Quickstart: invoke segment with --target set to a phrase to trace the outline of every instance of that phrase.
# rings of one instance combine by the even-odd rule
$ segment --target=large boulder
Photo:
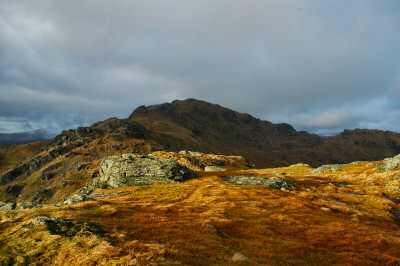
[[[121,155],[111,156],[101,162],[100,174],[97,181],[105,185],[109,188],[113,188],[125,186],[150,185],[156,183],[163,183],[182,182],[197,177],[196,173],[190,170],[185,166],[179,164],[170,159],[156,158],[152,156],[148,156],[135,154],[123,154]]]
[[[381,171],[382,172],[386,172],[395,170],[400,169],[400,154],[392,158],[387,158],[383,160],[383,162],[379,167]]]

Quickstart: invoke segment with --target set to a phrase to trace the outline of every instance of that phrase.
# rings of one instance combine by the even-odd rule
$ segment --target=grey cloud
[[[0,111],[1,116],[30,122],[52,131],[89,123],[112,116],[125,117],[137,106],[193,97],[213,102],[275,122],[291,122],[296,128],[318,132],[339,131],[345,128],[374,127],[400,131],[395,120],[399,111],[400,51],[399,18],[395,1],[327,1],[303,0],[294,2],[285,0],[257,1],[126,1],[87,0],[83,1],[18,1],[4,0],[0,5]],[[385,105],[376,108],[376,103],[385,98]]]

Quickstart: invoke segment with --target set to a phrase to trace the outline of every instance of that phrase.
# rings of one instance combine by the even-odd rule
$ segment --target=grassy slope
[[[0,174],[5,172],[18,163],[24,161],[28,157],[32,155],[49,142],[47,141],[37,141],[39,142],[34,142],[26,144],[18,145],[0,145]]]
[[[63,208],[50,207],[29,210],[1,212],[0,229],[0,264],[14,263],[79,264],[144,264],[211,265],[242,264],[319,265],[400,264],[400,233],[390,211],[398,205],[381,197],[384,193],[391,194],[395,186],[400,187],[393,179],[394,172],[379,174],[374,165],[363,164],[350,166],[337,173],[328,173],[308,180],[309,167],[303,166],[258,170],[249,170],[226,172],[200,172],[201,178],[178,184],[158,184],[151,186],[120,188],[116,190],[133,192],[133,194],[110,197]],[[101,236],[79,233],[73,237],[52,235],[41,226],[28,230],[21,230],[22,226],[38,215],[46,215],[94,223],[101,226],[107,233]],[[274,172],[283,172],[298,184],[295,192],[275,190],[262,186],[234,186],[220,179],[217,175],[236,174],[256,174],[269,177]],[[351,184],[344,187],[321,181],[347,182]],[[369,176],[368,190],[361,179],[362,175]],[[366,196],[350,195],[348,191],[365,192]],[[216,227],[230,236],[218,232]]]

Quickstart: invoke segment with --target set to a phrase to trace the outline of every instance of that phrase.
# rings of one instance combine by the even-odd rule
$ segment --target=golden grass
[[[243,264],[247,265],[272,264],[291,265],[295,264],[308,265],[400,264],[400,241],[398,228],[389,211],[393,204],[383,199],[379,202],[372,195],[356,201],[357,196],[337,191],[322,193],[317,186],[314,191],[290,192],[269,189],[264,186],[234,186],[213,175],[178,184],[158,184],[150,186],[118,188],[112,191],[128,191],[134,194],[114,196],[62,208],[49,208],[12,212],[2,212],[0,224],[0,262],[50,264],[60,265],[66,263],[72,265],[94,264],[107,265],[131,265],[135,264],[220,265]],[[28,223],[30,219],[39,215],[48,215],[98,224],[108,233],[104,236],[79,234],[71,238],[51,234],[42,227],[25,231],[21,230],[22,225]],[[218,233],[217,228],[229,236]]]
[[[99,265],[250,265],[268,264],[273,265],[400,265],[400,238],[399,227],[390,210],[400,208],[399,204],[394,203],[381,196],[395,194],[400,184],[392,176],[398,172],[380,173],[373,164],[362,163],[344,168],[339,172],[313,176],[308,175],[312,168],[302,165],[269,169],[232,170],[217,172],[198,172],[200,178],[177,184],[158,184],[147,186],[118,188],[111,191],[100,189],[94,192],[109,192],[126,191],[130,194],[107,197],[62,208],[50,207],[29,210],[0,212],[0,265],[4,264]],[[72,237],[53,235],[42,225],[28,230],[22,230],[30,225],[30,219],[41,215],[53,216],[70,220],[94,223],[106,231],[105,236],[81,232]],[[228,175],[254,175],[270,177],[284,173],[281,177],[295,183],[293,191],[270,190],[267,186],[236,186],[223,181],[219,176]],[[331,182],[348,182],[347,186],[336,186]],[[355,195],[348,192],[356,192],[366,195]]]

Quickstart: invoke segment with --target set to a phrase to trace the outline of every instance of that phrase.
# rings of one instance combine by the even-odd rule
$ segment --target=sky
[[[345,129],[372,128],[400,132],[400,1],[394,0],[203,0],[142,0],[58,0],[0,0],[0,133],[22,132],[41,129],[56,134],[66,129],[89,125],[94,122],[112,117],[126,118],[137,106],[157,104],[177,99],[196,98],[214,103],[276,123],[287,122],[297,129],[319,134],[336,134]]]

